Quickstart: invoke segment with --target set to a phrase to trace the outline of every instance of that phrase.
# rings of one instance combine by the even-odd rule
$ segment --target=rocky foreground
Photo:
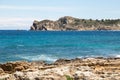
[[[44,20],[40,21],[34,20],[33,24],[30,28],[30,30],[42,30],[55,31],[59,31],[74,30],[80,30],[78,31],[85,30],[120,30],[120,19],[105,19],[97,20],[99,19],[94,20],[90,19],[82,19],[76,18],[69,16],[64,16],[66,17],[62,17],[55,21],[49,20]]]
[[[81,59],[77,58],[75,59],[70,60],[64,59],[60,59],[55,62],[51,64],[48,64],[43,61],[29,62],[22,61],[16,62],[11,62],[3,64],[0,64],[0,80],[120,80],[120,58],[89,58]]]

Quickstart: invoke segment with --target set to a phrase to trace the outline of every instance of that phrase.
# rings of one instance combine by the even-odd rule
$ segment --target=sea
[[[40,61],[53,62],[57,60],[58,59],[72,59],[77,58],[96,57],[120,57],[120,31],[36,31],[18,30],[0,30],[0,63],[2,63],[14,61]]]

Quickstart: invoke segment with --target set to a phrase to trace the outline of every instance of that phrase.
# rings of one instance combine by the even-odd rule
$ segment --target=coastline
[[[67,32],[71,31],[69,32],[73,31],[77,32],[76,31],[80,32],[78,31],[120,31],[120,30],[29,30],[30,29],[19,30],[13,29],[15,30],[0,30],[1,31],[19,31],[17,32],[22,31],[26,31],[39,32],[45,32],[54,31],[58,31],[58,32],[62,31],[60,32],[65,31],[69,31]]]
[[[55,32],[53,31],[53,33],[52,32],[46,31],[45,32],[43,31],[43,33],[42,32],[33,31],[33,33],[30,32],[24,31],[23,30],[19,32],[19,31],[7,32],[7,34],[4,33],[2,31],[0,31],[3,34],[3,36],[12,35],[14,34],[16,36],[15,40],[18,40],[12,43],[11,43],[11,45],[4,45],[4,48],[1,48],[1,50],[5,51],[9,51],[9,49],[10,49],[14,51],[15,50],[16,53],[20,53],[16,51],[17,48],[19,50],[21,51],[21,54],[16,54],[14,52],[11,52],[10,54],[7,55],[6,54],[3,54],[3,56],[6,56],[6,57],[2,57],[2,55],[1,55],[1,62],[4,61],[5,63],[0,63],[0,80],[67,80],[67,78],[73,78],[74,80],[76,80],[75,78],[77,77],[77,80],[114,80],[115,78],[116,80],[120,80],[119,32],[111,31],[111,30],[97,30],[90,31],[89,29],[88,33],[84,31],[80,31],[80,34],[81,32],[84,32],[88,34],[84,35],[79,35],[79,31],[74,31],[72,32],[72,30],[71,31],[65,31],[66,32],[68,33],[66,35],[69,33],[70,33],[69,36],[67,37],[67,40],[62,37],[66,37],[66,36],[60,37],[61,36],[61,33],[63,34],[64,33],[64,31],[59,31],[57,32],[56,31]],[[71,44],[71,42],[77,41],[76,43],[73,44],[76,45],[75,48],[73,48],[73,45],[69,45],[69,46],[65,47],[68,50],[68,52],[65,52],[62,48],[60,49],[61,43],[62,41],[64,41],[62,47],[64,47],[65,44],[64,43],[69,41],[67,44]],[[87,51],[93,54],[89,54],[89,53],[80,52],[84,54],[75,55],[74,57],[74,53],[73,54],[70,53],[72,51],[75,50],[75,52],[79,53],[79,50],[81,49],[81,51]],[[29,46],[32,46],[33,44],[35,44],[35,46],[38,46],[38,43],[39,43],[39,47],[29,47],[29,48],[25,47],[28,46],[28,45],[20,43],[30,42],[29,44],[31,44]],[[48,49],[45,49],[47,53],[45,54],[39,54],[38,52],[44,51],[44,47]],[[58,60],[53,63],[46,63],[47,61],[49,61],[54,58],[54,60]],[[13,40],[12,37],[14,38],[14,36],[10,36],[8,38],[5,38],[7,40],[11,39],[9,42],[12,42]],[[22,54],[25,54],[24,52],[24,49],[28,50],[30,52],[26,53],[26,55],[22,55]],[[36,36],[36,34],[35,35],[33,33],[42,33],[40,36]],[[54,50],[51,54],[50,53],[48,48],[51,48],[52,50]],[[57,54],[58,51],[59,50],[63,52],[60,52],[61,54],[57,55],[56,57],[54,57]],[[71,38],[71,36],[79,35],[79,36],[73,38]],[[49,44],[47,43],[48,41],[47,40],[51,41],[51,44]],[[43,35],[43,33],[47,33],[48,36]],[[12,55],[14,55],[15,54],[15,56],[11,56],[10,58],[9,55],[11,55],[11,53],[13,53]],[[32,55],[32,53],[34,53],[37,52],[38,54]],[[20,39],[18,39],[18,34],[20,34]],[[3,43],[5,44],[7,41],[5,41],[3,40]],[[110,53],[109,50],[113,50],[113,52]],[[43,60],[43,61],[34,61],[34,60]],[[41,43],[46,43],[47,44],[41,45]],[[106,33],[111,33],[109,35],[106,35]],[[93,36],[93,33],[98,36]],[[108,44],[108,41],[113,44]],[[12,61],[13,60],[13,62],[6,62],[6,61]],[[44,39],[41,40],[40,38],[43,37]],[[93,52],[91,51],[93,49],[93,51],[95,50],[96,52]],[[25,61],[18,61],[18,60],[25,60]],[[56,44],[58,48],[55,50],[56,47]],[[49,33],[52,33],[51,35],[48,35]],[[38,48],[42,48],[38,51]],[[57,36],[52,34],[57,34]],[[13,43],[18,43],[13,45]],[[50,45],[54,43],[54,46],[52,45]],[[86,45],[85,47],[81,45]],[[8,47],[6,48],[6,46],[10,46],[10,47]],[[101,50],[101,48],[106,48]],[[64,55],[59,57],[59,55]],[[63,57],[67,55],[68,57]],[[65,59],[60,59],[60,58],[65,58]],[[87,35],[90,34],[90,37]],[[99,43],[102,43],[100,46]],[[69,48],[69,46],[72,47],[72,48]],[[58,36],[58,32],[60,35]],[[100,33],[100,34],[96,34],[96,33]],[[19,42],[19,40],[23,42]],[[34,49],[31,51],[32,48]],[[32,36],[30,34],[33,34]],[[34,43],[31,43],[31,42],[34,42]],[[60,43],[60,44],[57,44],[57,43]],[[92,44],[89,44],[89,43],[92,43]],[[77,45],[77,44],[80,44],[80,45]],[[105,46],[105,44],[108,46]],[[116,52],[114,52],[114,49]],[[52,54],[54,52],[55,54]],[[65,54],[65,53],[68,53],[68,54]],[[49,59],[49,60],[46,60],[46,59]],[[44,62],[44,59],[46,62]],[[23,33],[21,33],[23,31]],[[71,34],[71,32],[73,33]],[[92,33],[91,35],[90,33]],[[100,35],[102,33],[102,35]],[[39,35],[39,34],[37,34],[37,35]],[[24,37],[23,35],[25,35]],[[49,38],[48,36],[50,36]],[[81,36],[83,36],[82,38]],[[96,40],[96,38],[98,39]],[[57,42],[56,40],[58,40]],[[86,44],[87,42],[88,44]],[[89,45],[88,47],[87,45]],[[82,47],[83,49],[81,49]],[[89,49],[87,50],[87,48]],[[117,52],[116,50],[118,50]],[[9,60],[7,60],[8,58]],[[28,60],[29,62],[27,62]],[[104,34],[105,34],[105,37]],[[44,42],[41,41],[44,41]],[[84,44],[81,44],[84,43]],[[92,49],[91,46],[92,46]],[[100,49],[100,52],[99,49]]]
[[[120,31],[120,30],[114,29],[116,30],[33,30],[27,29],[29,30],[25,30],[25,31]],[[24,30],[16,30],[17,31],[24,31]]]
[[[120,80],[120,58],[118,57],[113,57],[105,58],[101,57],[97,57],[95,58],[78,58],[69,60],[67,59],[59,59],[53,63],[49,64],[44,62],[45,61],[37,61],[29,62],[23,61],[9,62],[4,64],[0,64],[0,80],[19,80],[67,80],[68,76],[69,78],[73,78],[75,80],[111,80],[115,79],[116,80]]]

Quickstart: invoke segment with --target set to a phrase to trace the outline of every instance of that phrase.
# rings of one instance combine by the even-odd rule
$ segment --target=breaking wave
[[[116,57],[120,58],[120,55],[116,55]]]
[[[42,54],[42,55],[29,56],[19,56],[20,58],[30,61],[40,61],[38,60],[44,61],[53,62],[57,60],[59,58],[49,55]]]

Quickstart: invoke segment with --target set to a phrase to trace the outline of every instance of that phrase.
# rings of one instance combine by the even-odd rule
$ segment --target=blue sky
[[[5,29],[26,29],[28,30],[32,24],[33,21],[36,20],[40,20],[47,19],[56,20],[61,17],[66,16],[71,16],[79,18],[90,19],[90,18],[95,19],[116,19],[120,18],[120,0],[0,0],[0,30]]]

